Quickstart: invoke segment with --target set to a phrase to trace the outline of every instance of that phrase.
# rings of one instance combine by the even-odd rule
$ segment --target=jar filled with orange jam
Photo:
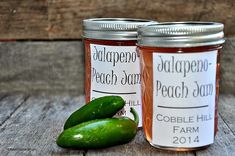
[[[140,54],[141,72],[142,104],[143,128],[146,139],[153,146],[162,149],[181,151],[197,150],[208,146],[213,143],[217,131],[218,117],[217,113],[218,105],[219,86],[220,74],[220,56],[222,45],[224,41],[223,24],[210,22],[178,22],[174,23],[162,23],[145,26],[139,29],[138,34],[138,50]]]
[[[83,34],[85,46],[85,69],[86,73],[85,78],[85,87],[86,103],[96,98],[104,96],[115,95],[122,96],[126,103],[124,109],[119,112],[116,116],[122,116],[124,115],[133,118],[130,112],[130,108],[133,106],[138,113],[141,118],[141,100],[139,56],[138,57],[136,49],[137,37],[137,28],[140,26],[156,23],[157,22],[146,20],[138,19],[116,18],[98,18],[94,19],[87,19],[83,21],[84,30]],[[139,127],[143,126],[141,120],[139,123]]]

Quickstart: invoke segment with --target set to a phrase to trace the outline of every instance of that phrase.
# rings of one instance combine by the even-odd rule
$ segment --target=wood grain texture
[[[32,94],[45,91],[49,94],[56,94],[62,92],[66,93],[67,92],[74,95],[83,92],[84,80],[84,68],[83,47],[81,41],[63,42],[58,41],[56,42],[10,42],[0,43],[0,86],[0,92],[4,93],[8,92],[24,92],[30,94]]]
[[[221,118],[219,115],[218,125],[219,127],[219,131],[216,137],[215,136],[215,141],[213,145],[206,149],[201,151],[197,151],[196,154],[198,156],[234,156],[235,154],[235,136],[227,125]],[[223,105],[223,103],[219,103],[222,105]],[[234,97],[233,98],[234,100]]]
[[[233,95],[221,95],[219,99],[219,122],[218,127],[219,125],[219,130],[215,139],[215,143],[207,149],[206,150],[198,151],[197,150],[196,155],[201,156],[212,156],[210,155],[217,156],[234,156],[235,154],[235,128],[235,114],[234,109],[235,111],[235,104],[234,106],[235,100],[235,96]]]
[[[221,96],[220,95],[219,101],[220,105],[219,106],[219,112],[221,113],[219,113],[222,119],[231,130],[235,136],[235,100],[234,95],[229,95],[223,96],[225,95]]]
[[[49,41],[45,42],[37,41],[22,41],[20,42],[0,42],[0,93],[6,93],[19,92],[27,94],[45,93],[50,94],[64,94],[62,93],[77,95],[84,92],[84,77],[85,73],[84,62],[84,49],[82,41]],[[221,64],[221,74],[220,93],[235,94],[235,70],[234,66],[235,62],[235,37],[227,38],[222,51]]]
[[[213,21],[225,23],[225,32],[226,36],[235,36],[235,29],[233,29],[235,25],[235,12],[233,0],[193,0],[189,1],[185,0],[179,0],[175,1],[171,0],[166,1],[164,0],[150,0],[146,1],[140,0],[98,0],[51,0],[37,0],[33,1],[29,0],[0,0],[0,39],[73,39],[77,39],[81,38],[82,26],[82,20],[86,18],[109,17],[146,18],[162,22],[167,21]]]
[[[113,147],[99,150],[87,150],[89,151],[85,154],[88,156],[108,156],[112,155],[119,156],[152,156],[156,155],[165,156],[193,156],[196,154],[193,152],[181,152],[179,153],[171,151],[162,151],[157,149],[153,147],[145,140],[142,128],[138,131],[138,132],[134,140],[127,144]]]
[[[232,106],[234,104],[235,96],[233,95],[222,95],[219,103],[224,109],[219,110],[220,114],[229,114],[233,116],[219,116],[219,131],[215,139],[215,143],[208,148],[207,149],[194,152],[178,152],[162,151],[152,147],[144,138],[142,129],[139,130],[134,140],[127,144],[116,146],[111,148],[83,151],[85,150],[75,150],[63,149],[57,146],[55,142],[57,137],[62,130],[63,125],[66,119],[73,111],[79,108],[83,105],[85,100],[84,96],[55,96],[41,95],[39,96],[31,96],[24,101],[20,106],[0,127],[0,150],[1,156],[8,156],[43,155],[77,155],[100,156],[151,156],[155,155],[164,156],[188,156],[192,155],[203,156],[231,156],[235,155],[235,136],[232,131],[235,122],[227,124],[225,118],[230,118],[234,121],[235,116],[231,111]],[[17,103],[18,99],[22,99],[22,95],[12,95],[1,100],[9,101],[9,103]],[[0,103],[0,110],[8,112],[13,108],[7,107]]]
[[[224,93],[230,94],[228,93],[234,94],[235,92],[235,38],[227,38],[222,51],[221,58],[221,75],[220,90]]]
[[[1,98],[0,103],[0,126],[8,119],[9,119],[12,114],[20,107],[27,98],[27,96],[21,95],[16,95],[18,96],[11,95],[13,96],[9,96]]]
[[[48,39],[48,30],[47,32],[48,26],[48,0],[19,0],[21,1],[15,0],[1,0],[0,3],[0,39],[28,39],[32,38],[37,39]]]
[[[82,155],[86,151],[80,150],[69,150],[63,149],[58,147],[55,142],[57,137],[62,130],[63,124],[68,117],[74,110],[80,108],[84,103],[84,96],[70,97],[63,97],[55,96],[51,97],[39,96],[35,97],[35,96],[30,98],[22,104],[20,108],[15,111],[11,116],[0,128],[0,146],[1,156],[10,155],[24,156],[25,155]]]

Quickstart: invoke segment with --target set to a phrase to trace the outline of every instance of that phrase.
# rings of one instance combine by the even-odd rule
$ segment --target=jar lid
[[[96,18],[92,19],[87,19],[83,20],[83,28],[84,26],[83,37],[86,38],[96,39],[111,40],[137,40],[137,31],[138,27],[151,24],[157,23],[158,22],[147,20],[142,19],[122,18]]]
[[[202,46],[215,45],[224,43],[224,35],[223,31],[224,25],[220,23],[210,22],[169,22],[165,23],[162,23],[150,25],[142,27],[138,30],[138,45],[143,46],[151,46],[156,47],[154,46],[163,47],[191,47]]]

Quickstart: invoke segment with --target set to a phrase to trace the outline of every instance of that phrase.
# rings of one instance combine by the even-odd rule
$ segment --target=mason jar
[[[133,107],[138,113],[141,118],[141,108],[140,71],[139,58],[137,54],[136,48],[137,38],[137,28],[146,25],[156,23],[156,22],[148,20],[141,19],[121,18],[97,18],[95,19],[87,19],[83,21],[84,30],[83,33],[85,48],[85,90],[86,102],[90,102],[89,101],[99,97],[111,95],[118,95],[124,98],[126,103],[123,110],[121,110],[116,116],[127,116],[133,118],[130,112],[130,108]],[[139,127],[143,126],[142,125],[142,121],[139,122]]]
[[[218,116],[217,112],[218,106],[219,85],[220,75],[220,56],[222,45],[224,42],[223,24],[210,22],[170,22],[162,23],[141,27],[138,32],[138,50],[140,54],[141,71],[142,79],[141,83],[142,93],[143,129],[147,141],[153,146],[162,149],[181,151],[187,151],[200,149],[206,147],[214,142],[214,138],[217,132]]]

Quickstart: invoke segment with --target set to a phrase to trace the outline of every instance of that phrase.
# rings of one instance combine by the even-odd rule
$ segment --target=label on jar
[[[130,112],[130,108],[132,107],[138,112],[139,118],[142,119],[141,102],[140,76],[139,55],[137,55],[136,46],[112,46],[92,44],[90,45],[91,55],[91,89],[90,94],[91,100],[99,97],[112,95],[116,95],[120,96],[124,99],[126,103],[124,107],[121,111],[117,113],[117,116],[127,116],[134,120],[133,116]],[[142,125],[142,121],[140,119],[139,127],[143,126]]]
[[[163,53],[159,52],[153,53],[153,109],[152,132],[152,143],[159,146],[174,147],[181,147],[190,148],[203,146],[211,144],[214,142],[214,125],[215,107],[216,85],[216,73],[217,51],[210,51],[208,52],[186,53]]]

